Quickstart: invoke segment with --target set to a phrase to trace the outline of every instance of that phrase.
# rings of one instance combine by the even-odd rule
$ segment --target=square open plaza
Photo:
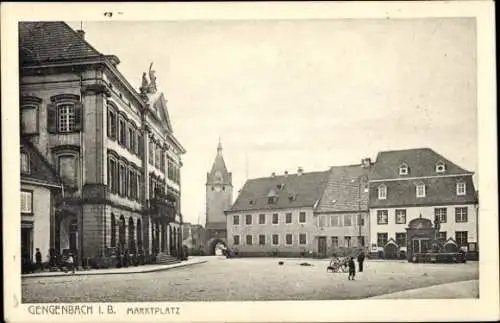
[[[86,41],[84,30],[75,30],[63,22],[20,22],[19,28],[21,146],[21,237],[23,302],[218,300],[358,299],[435,285],[463,282],[450,289],[453,297],[478,297],[478,199],[473,178],[474,174],[432,148],[424,147],[379,151],[375,158],[360,156],[358,164],[338,165],[317,171],[296,170],[247,179],[235,196],[230,160],[224,160],[223,141],[214,142],[214,159],[205,179],[206,226],[185,221],[181,207],[181,181],[184,171],[182,157],[187,151],[174,133],[166,96],[158,84],[154,64],[144,61],[149,68],[143,73],[141,86],[135,89],[119,70],[120,57],[103,54]],[[359,270],[357,257],[365,255],[365,270],[356,274],[356,283],[347,283],[347,274],[325,272],[332,257],[347,265],[348,257],[355,257],[355,271]],[[428,290],[427,295],[443,297],[440,293]],[[74,275],[65,274],[65,270],[75,271]]]

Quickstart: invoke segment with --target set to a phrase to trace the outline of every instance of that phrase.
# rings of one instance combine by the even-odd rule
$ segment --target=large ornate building
[[[61,179],[63,185],[52,206],[54,214],[44,222],[43,233],[35,229],[35,248],[53,248],[60,252],[71,250],[77,253],[79,259],[90,259],[104,255],[116,249],[149,256],[180,256],[182,241],[180,199],[180,183],[181,155],[186,152],[174,135],[164,95],[158,90],[155,73],[150,66],[148,75],[144,72],[142,86],[137,92],[117,69],[120,62],[117,56],[101,54],[85,40],[83,30],[75,31],[63,22],[21,22],[19,27],[20,89],[20,106],[23,138],[33,146]],[[31,216],[38,218],[37,209]]]
[[[220,140],[217,149],[217,153],[211,169],[206,178],[206,225],[205,229],[206,246],[205,253],[210,254],[214,254],[216,245],[219,243],[225,245],[227,243],[226,222],[226,218],[224,212],[231,207],[233,200],[233,195],[232,174],[228,170],[225,163],[222,152],[222,145]]]

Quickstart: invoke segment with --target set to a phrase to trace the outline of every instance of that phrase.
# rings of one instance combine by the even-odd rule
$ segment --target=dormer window
[[[442,162],[440,162],[436,164],[435,171],[438,173],[444,173],[446,169],[445,164]]]
[[[378,199],[383,200],[385,200],[387,197],[387,187],[384,185],[380,185],[378,188]]]
[[[278,190],[283,190],[284,188],[284,184],[277,184],[276,186]]]
[[[408,175],[409,171],[408,166],[406,163],[404,163],[400,165],[399,170],[399,175]]]
[[[466,195],[466,183],[464,182],[458,182],[456,185],[456,192],[458,196],[461,196]]]
[[[277,200],[277,197],[270,196],[272,197],[268,197],[268,204],[275,204]]]
[[[425,197],[426,195],[426,188],[425,184],[421,183],[418,183],[416,186],[416,197],[418,198]]]

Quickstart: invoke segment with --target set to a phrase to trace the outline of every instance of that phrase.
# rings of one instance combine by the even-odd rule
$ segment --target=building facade
[[[296,174],[286,174],[279,176],[274,175],[270,177],[247,180],[233,206],[226,212],[227,220],[228,245],[232,252],[240,256],[303,256],[312,255],[317,252],[317,243],[315,243],[316,225],[317,219],[314,212],[324,191],[328,177],[328,172],[315,172],[305,173],[300,169]]]
[[[322,257],[331,256],[332,254],[343,255],[354,255],[361,249],[366,250],[369,239],[368,185],[369,176],[371,171],[372,164],[369,158],[365,158],[359,165],[337,166],[331,167],[326,188],[315,211],[317,219],[316,233],[318,245],[317,248],[318,256]]]
[[[118,251],[154,257],[159,254],[180,255],[182,241],[180,199],[180,181],[181,155],[186,152],[173,133],[164,96],[157,88],[155,72],[150,65],[149,76],[144,72],[141,88],[137,92],[116,68],[120,62],[116,56],[102,54],[85,41],[83,31],[74,31],[64,22],[24,22],[19,24],[20,83],[20,104],[23,135],[29,135],[29,140],[56,171],[63,183],[62,201],[55,211],[55,215],[47,227],[54,232],[49,245],[60,252],[69,249],[76,253],[79,259],[90,259]]]
[[[429,223],[436,223],[440,227],[438,239],[443,243],[445,250],[455,251],[459,248],[471,252],[477,252],[478,248],[477,229],[477,211],[478,201],[472,178],[473,173],[463,169],[434,151],[430,149],[408,149],[410,150],[386,151],[378,154],[369,182],[370,234],[370,244],[372,255],[387,258],[406,258],[408,253],[414,253],[425,252],[431,249],[431,238],[416,236],[410,239],[407,235],[410,222],[418,218],[427,219]]]
[[[232,173],[228,171],[223,157],[221,141],[220,140],[217,149],[217,153],[211,169],[207,174],[206,181],[206,222],[205,229],[206,237],[205,254],[214,254],[217,244],[227,244],[226,218],[224,212],[231,207],[233,200],[233,196]]]
[[[56,172],[44,158],[42,154],[33,146],[27,138],[21,136],[20,166],[21,174],[21,190],[20,195],[21,199],[21,251],[23,270],[29,269],[29,264],[35,262],[36,249],[39,249],[42,255],[42,262],[48,262],[50,254],[51,242],[55,233],[50,224],[54,220],[56,206],[60,201],[62,188],[62,184]],[[68,246],[75,238],[74,233],[70,231],[64,243]]]

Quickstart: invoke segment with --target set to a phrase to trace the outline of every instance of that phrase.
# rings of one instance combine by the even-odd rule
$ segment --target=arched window
[[[111,214],[111,239],[110,246],[112,247],[116,247],[116,222],[115,215],[113,214]]]
[[[137,219],[136,233],[137,239],[137,245],[139,249],[142,249],[142,224],[141,219]]]
[[[383,184],[378,187],[378,199],[382,200],[387,198],[387,189],[386,185],[383,185]]]
[[[119,247],[121,248],[122,252],[125,246],[125,225],[126,227],[125,219],[123,215],[120,216],[119,227]]]
[[[135,235],[134,221],[132,217],[129,217],[128,224],[128,246],[129,252],[135,253],[135,244],[134,233]]]

